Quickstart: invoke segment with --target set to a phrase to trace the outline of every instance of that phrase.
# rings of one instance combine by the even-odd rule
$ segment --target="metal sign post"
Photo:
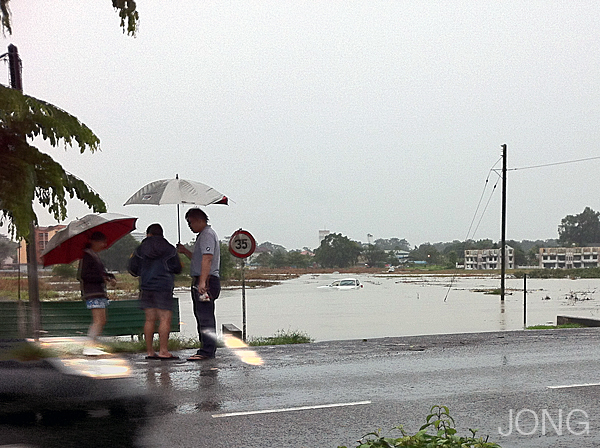
[[[245,284],[245,259],[253,254],[256,248],[256,242],[253,236],[245,230],[240,229],[231,236],[229,243],[229,252],[236,257],[241,259],[242,293],[242,338],[245,343],[247,338],[246,327],[246,307]]]

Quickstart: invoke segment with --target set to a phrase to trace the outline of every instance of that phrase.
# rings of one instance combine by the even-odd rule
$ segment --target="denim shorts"
[[[173,291],[158,291],[142,290],[140,294],[140,309],[158,309],[172,311],[174,302],[173,295]]]
[[[87,309],[96,309],[98,308],[103,309],[108,307],[109,303],[109,299],[102,297],[99,298],[87,299],[86,298],[86,303]]]

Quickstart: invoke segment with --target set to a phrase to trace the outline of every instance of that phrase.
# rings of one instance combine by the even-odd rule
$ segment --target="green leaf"
[[[67,172],[49,156],[28,143],[26,139],[41,136],[55,146],[62,142],[66,147],[77,145],[81,153],[87,149],[93,152],[99,148],[99,140],[92,131],[75,117],[50,104],[22,94],[20,91],[0,86],[0,158],[3,162],[0,166],[0,224],[7,224],[12,235],[18,238],[27,238],[30,222],[37,223],[37,217],[33,209],[33,201],[37,200],[59,222],[67,217],[67,198],[76,198],[84,203],[95,212],[106,212],[106,206],[101,197],[79,178]]]

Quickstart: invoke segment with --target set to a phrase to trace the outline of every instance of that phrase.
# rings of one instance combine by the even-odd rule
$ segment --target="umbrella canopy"
[[[90,214],[69,223],[67,227],[61,230],[54,235],[48,243],[45,250],[41,255],[44,266],[48,266],[56,264],[67,264],[82,258],[85,247],[92,233],[99,231],[103,233],[107,239],[107,248],[124,236],[134,230],[137,218],[115,213],[103,213],[99,214]]]
[[[144,204],[156,205],[167,204],[177,204],[178,237],[179,243],[181,240],[179,204],[191,204],[204,206],[214,204],[228,205],[228,198],[211,187],[199,182],[181,179],[177,175],[175,179],[165,179],[152,182],[144,186],[129,198],[123,205]]]
[[[126,201],[123,205],[142,204],[160,205],[163,204],[190,204],[201,205],[220,204],[227,205],[228,201],[227,197],[210,187],[202,183],[178,178],[159,180],[146,185],[139,190]]]

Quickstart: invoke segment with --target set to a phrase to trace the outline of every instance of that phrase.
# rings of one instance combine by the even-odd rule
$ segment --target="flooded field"
[[[358,290],[331,290],[318,287],[349,276],[342,274],[304,275],[268,288],[246,290],[247,337],[273,336],[279,330],[304,332],[317,341],[356,339],[415,335],[492,331],[519,330],[524,328],[523,279],[506,279],[507,295],[503,304],[500,300],[500,296],[488,293],[500,287],[499,276],[461,277],[426,275],[413,276],[399,275],[355,275],[365,286]],[[600,319],[600,279],[527,279],[527,325],[555,324],[557,315],[562,315]],[[242,329],[241,290],[225,290],[216,303],[217,324],[220,332],[221,324],[232,323]],[[188,292],[179,292],[182,336],[197,337],[194,317]]]

